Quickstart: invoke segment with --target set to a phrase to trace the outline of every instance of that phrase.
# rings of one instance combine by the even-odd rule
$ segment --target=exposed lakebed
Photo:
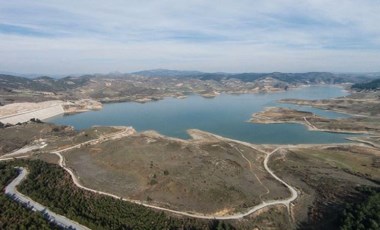
[[[195,95],[190,95],[185,99],[167,98],[163,100],[143,104],[132,102],[105,104],[102,110],[87,112],[73,115],[53,117],[47,121],[58,124],[71,125],[78,129],[84,129],[95,125],[110,126],[133,126],[137,131],[154,130],[164,135],[186,139],[190,138],[185,131],[189,129],[198,129],[234,139],[260,144],[291,144],[314,143],[339,143],[348,142],[345,138],[352,135],[344,134],[310,131],[302,125],[298,124],[255,124],[247,122],[253,113],[261,112],[265,107],[274,106],[287,107],[312,112],[318,115],[332,118],[347,117],[347,115],[311,108],[277,103],[278,100],[286,98],[307,99],[323,99],[344,96],[348,93],[341,88],[330,86],[314,86],[312,87],[305,87],[278,93],[266,94],[220,95],[214,98],[210,99]]]

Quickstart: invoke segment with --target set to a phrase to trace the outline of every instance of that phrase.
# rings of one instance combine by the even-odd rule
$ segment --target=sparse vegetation
[[[49,140],[55,140],[59,137],[62,139],[58,141],[63,141],[64,138],[68,138],[76,134],[76,132],[64,126],[56,126],[51,124],[36,122],[29,122],[17,125],[6,127],[0,129],[0,156],[13,151],[19,149],[40,139],[41,138],[49,138]]]
[[[289,196],[288,189],[272,178],[263,168],[264,154],[252,148],[233,142],[227,142],[213,138],[210,134],[197,131],[198,136],[204,135],[204,140],[175,141],[149,132],[126,137],[115,141],[102,143],[77,149],[64,153],[67,165],[75,171],[85,186],[118,195],[123,197],[144,200],[148,196],[154,199],[156,205],[169,207],[174,210],[185,211],[192,211],[204,213],[214,213],[226,209],[232,212],[237,209],[244,210],[243,203],[249,208],[264,200],[285,198]],[[251,170],[247,160],[243,158],[239,150],[243,153],[253,166]],[[103,154],[93,154],[95,149]],[[261,179],[259,183],[255,175]],[[268,188],[271,193],[266,193]]]
[[[252,115],[251,122],[268,124],[273,123],[299,123],[305,125],[310,129],[315,130],[336,132],[359,133],[373,133],[380,132],[380,118],[372,118],[354,117],[334,119],[330,118],[321,117],[314,114],[310,112],[295,110],[286,108],[276,107],[268,107],[263,111]]]
[[[357,92],[345,97],[340,98],[317,100],[290,99],[281,99],[280,102],[287,103],[295,104],[305,106],[312,106],[317,108],[324,109],[356,115],[364,115],[373,118],[380,116],[380,91],[370,92],[366,92]]]

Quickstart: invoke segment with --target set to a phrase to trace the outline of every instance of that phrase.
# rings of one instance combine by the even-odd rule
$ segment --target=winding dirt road
[[[65,229],[88,230],[88,228],[76,222],[54,212],[53,212],[46,207],[19,192],[16,187],[28,176],[28,172],[25,168],[19,167],[20,173],[11,183],[6,186],[5,190],[5,194],[9,195],[12,199],[18,202],[26,205],[31,208],[35,211],[43,212],[45,217],[51,222],[53,222]]]

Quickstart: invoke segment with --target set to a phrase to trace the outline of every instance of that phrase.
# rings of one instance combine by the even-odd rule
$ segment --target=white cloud
[[[117,0],[107,1],[81,0],[51,1],[43,0],[39,1],[13,0],[0,4],[0,69],[9,71],[49,73],[108,72],[117,70],[125,72],[141,69],[159,68],[196,69],[208,71],[231,71],[235,72],[250,71],[262,72],[279,71],[293,72],[308,71],[379,71],[380,61],[380,13],[380,5],[374,0],[355,1],[351,0],[334,1],[320,0],[308,1],[294,0],[260,1],[244,0],[234,1],[222,0],[217,2],[196,0],[126,1]]]

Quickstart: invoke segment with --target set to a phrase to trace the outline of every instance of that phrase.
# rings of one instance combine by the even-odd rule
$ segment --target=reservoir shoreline
[[[258,112],[268,106],[292,106],[278,103],[278,100],[285,98],[321,99],[345,96],[347,92],[342,91],[342,87],[322,86],[298,88],[284,92],[265,94],[244,94],[238,95],[222,94],[210,100],[198,95],[189,95],[186,99],[168,98],[150,103],[118,103],[104,104],[102,110],[94,112],[92,111],[68,116],[62,115],[46,120],[55,124],[72,126],[78,130],[84,130],[95,125],[106,126],[132,126],[138,131],[154,130],[166,136],[184,139],[190,138],[186,131],[190,129],[197,129],[234,139],[259,144],[302,144],[345,143],[350,141],[345,138],[351,135],[337,133],[309,132],[302,124],[256,124],[245,122],[251,117],[252,113]],[[316,109],[309,107],[308,110],[329,117],[340,117],[344,115],[328,111]]]

